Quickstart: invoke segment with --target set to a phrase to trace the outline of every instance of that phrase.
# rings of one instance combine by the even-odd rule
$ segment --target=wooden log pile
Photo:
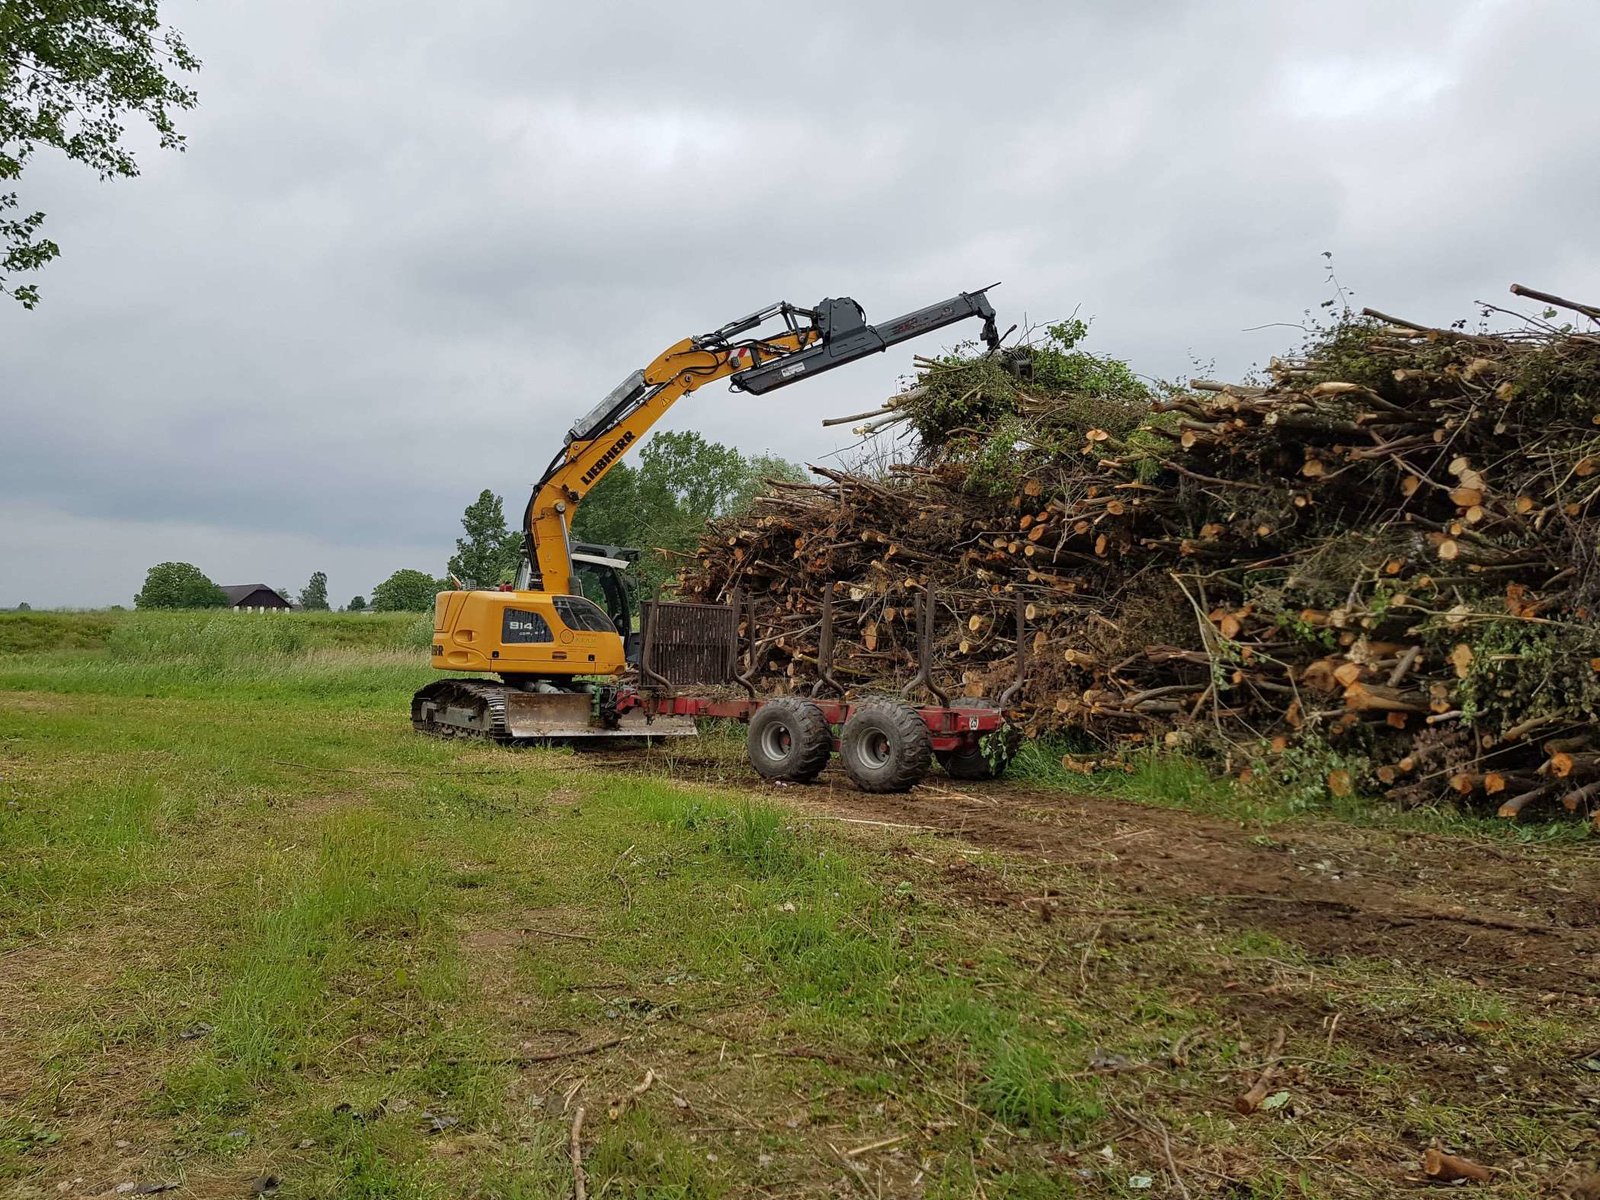
[[[1270,764],[1294,747],[1315,746],[1339,757],[1328,788],[1379,787],[1406,804],[1443,798],[1512,816],[1537,808],[1589,813],[1600,807],[1600,501],[1600,310],[1517,288],[1549,306],[1546,316],[1497,332],[1432,327],[1370,311],[1345,318],[1249,385],[1202,381],[1149,398],[1073,387],[1087,374],[1057,347],[1021,347],[987,357],[923,361],[914,387],[868,416],[917,431],[906,461],[869,474],[818,469],[816,484],[775,484],[748,512],[713,524],[679,583],[687,598],[726,600],[736,589],[755,598],[763,674],[771,687],[805,689],[815,679],[820,596],[832,583],[839,631],[837,677],[861,691],[897,687],[915,674],[914,599],[931,586],[939,600],[934,679],[958,694],[996,696],[1018,672],[1015,610],[1021,598],[1027,680],[1013,717],[1030,734],[1076,731],[1114,749],[1158,741],[1218,749],[1234,763]],[[1578,328],[1556,323],[1556,309],[1575,315]]]

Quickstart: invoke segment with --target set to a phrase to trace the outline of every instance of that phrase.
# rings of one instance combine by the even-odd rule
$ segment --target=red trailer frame
[[[837,752],[856,786],[875,791],[900,791],[915,785],[935,758],[953,777],[970,780],[996,777],[1004,771],[1014,745],[1008,734],[986,744],[985,737],[1006,729],[1005,708],[1022,688],[1026,664],[1025,607],[1019,596],[1016,603],[1016,679],[994,703],[954,703],[932,678],[932,634],[937,612],[934,591],[925,588],[914,599],[918,670],[897,697],[850,699],[834,672],[833,585],[822,593],[816,679],[807,696],[759,696],[754,678],[758,662],[754,607],[736,593],[730,606],[651,601],[643,606],[644,626],[639,664],[640,686],[620,689],[613,700],[618,717],[634,713],[646,718],[720,718],[748,725],[747,752],[752,766],[767,779],[804,782],[816,778],[832,753]],[[709,682],[738,683],[747,696],[728,699],[677,691]],[[904,697],[923,691],[938,703],[915,706]],[[746,632],[741,672],[738,628],[742,614]]]
[[[648,717],[677,717],[726,719],[748,724],[758,710],[780,697],[721,700],[696,696],[629,691],[617,695],[618,714],[637,711]],[[1003,711],[989,706],[911,706],[928,730],[935,753],[963,752],[977,749],[980,738],[1001,728],[1005,724]],[[812,700],[830,726],[841,728],[861,705],[847,700]]]

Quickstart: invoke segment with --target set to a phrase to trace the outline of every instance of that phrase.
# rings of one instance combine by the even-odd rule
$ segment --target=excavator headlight
[[[567,436],[567,443],[586,439],[599,428],[610,426],[612,414],[636,403],[650,389],[642,371],[635,371],[616,387],[598,404],[572,427]]]

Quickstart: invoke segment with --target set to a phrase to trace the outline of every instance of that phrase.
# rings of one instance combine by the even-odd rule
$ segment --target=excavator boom
[[[848,297],[824,299],[810,310],[779,301],[707,334],[684,339],[629,376],[568,431],[564,445],[536,485],[525,515],[529,560],[540,588],[554,593],[572,590],[569,544],[571,523],[580,501],[679,398],[724,377],[733,389],[759,395],[796,383],[971,317],[981,318],[983,339],[992,348],[998,345],[995,313],[984,289],[959,295],[875,326],[867,324],[861,306]],[[756,332],[776,320],[782,329],[762,337]]]

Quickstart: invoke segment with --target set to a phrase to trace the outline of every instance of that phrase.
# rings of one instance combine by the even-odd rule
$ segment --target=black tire
[[[990,761],[980,747],[968,749],[939,752],[937,758],[945,773],[952,779],[966,781],[983,781],[998,778],[1009,764],[1004,758],[997,764]]]
[[[840,756],[849,777],[862,791],[880,793],[909,791],[927,772],[932,760],[931,734],[921,718],[909,705],[891,702],[866,704],[855,709],[843,726],[840,742]]]
[[[788,782],[812,782],[825,767],[833,748],[831,728],[818,707],[810,702],[793,698],[771,700],[759,707],[750,720],[747,733],[747,756],[751,765],[762,778]]]

